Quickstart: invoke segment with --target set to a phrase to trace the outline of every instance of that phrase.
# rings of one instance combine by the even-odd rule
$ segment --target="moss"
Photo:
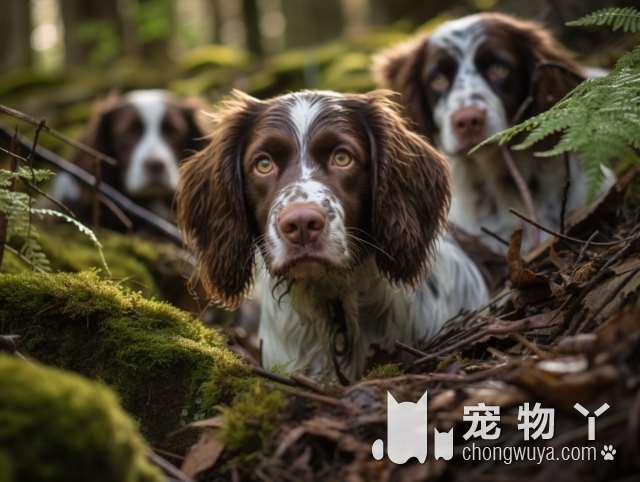
[[[181,58],[180,65],[181,69],[185,71],[191,71],[195,69],[200,69],[204,67],[210,68],[215,67],[227,69],[243,69],[248,67],[251,59],[249,54],[243,50],[223,45],[213,44],[198,47],[190,50]]]
[[[369,380],[374,379],[390,378],[402,375],[403,371],[398,364],[389,363],[375,366],[368,372],[365,378]]]
[[[187,269],[185,263],[178,250],[173,244],[156,242],[152,243],[136,236],[122,235],[108,231],[98,231],[97,234],[103,246],[104,253],[111,272],[110,279],[119,283],[148,297],[157,297],[176,303],[180,298],[188,297],[185,280]],[[69,225],[42,225],[40,232],[43,249],[50,261],[52,271],[77,272],[95,269],[102,277],[106,276],[103,270],[99,254],[96,248],[88,238]],[[12,255],[5,257],[0,268],[0,272],[11,273],[30,271],[30,267]]]
[[[46,363],[80,372],[89,377],[103,380],[118,392],[125,407],[139,419],[144,433],[155,443],[163,445],[166,434],[176,429],[183,418],[189,419],[202,410],[195,401],[200,399],[201,385],[208,380],[209,387],[216,385],[216,380],[211,381],[211,369],[225,390],[208,390],[208,402],[212,404],[228,402],[232,399],[235,376],[246,373],[242,370],[243,363],[229,350],[218,332],[207,328],[188,314],[161,302],[148,300],[136,293],[129,292],[112,282],[102,280],[94,273],[86,272],[78,274],[53,274],[24,273],[16,275],[0,275],[0,333],[21,334],[20,350]]]
[[[263,449],[266,442],[276,426],[281,415],[286,406],[286,402],[283,393],[273,388],[263,380],[255,379],[248,384],[243,392],[236,396],[231,406],[221,408],[221,412],[224,417],[225,423],[219,434],[230,456],[229,465],[243,465],[254,460]]]
[[[19,258],[13,253],[5,250],[3,255],[2,264],[0,264],[0,272],[9,273],[15,274],[23,272],[31,269],[30,266]]]
[[[82,481],[107,482],[151,482],[164,480],[162,474],[147,461],[146,454],[148,449],[139,434],[135,423],[121,408],[115,396],[107,387],[72,374],[0,354],[0,480],[7,482],[29,481],[66,482]]]
[[[276,73],[288,73],[294,71],[300,71],[304,70],[306,66],[313,64],[322,66],[330,63],[348,50],[348,46],[344,43],[334,42],[317,47],[308,49],[291,49],[275,56],[271,60],[271,70]]]

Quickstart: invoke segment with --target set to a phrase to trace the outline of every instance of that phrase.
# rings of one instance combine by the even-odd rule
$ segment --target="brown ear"
[[[188,136],[189,140],[186,146],[186,155],[190,155],[203,149],[207,146],[208,142],[206,129],[207,121],[205,114],[207,107],[206,103],[202,99],[195,97],[190,97],[183,99],[180,103],[180,107],[187,123],[189,129]]]
[[[108,97],[96,103],[93,114],[89,121],[87,128],[80,141],[103,154],[114,157],[114,147],[112,127],[113,118],[115,111],[123,105],[122,97],[116,94],[113,94]],[[71,161],[93,175],[95,163],[99,161],[94,156],[77,149]],[[103,161],[101,164],[101,180],[106,183],[114,187],[119,188],[119,182],[118,167],[109,164]]]
[[[207,147],[186,161],[180,168],[181,176],[176,195],[177,223],[196,256],[197,266],[196,274],[202,282],[205,289],[215,303],[228,308],[235,308],[250,288],[253,276],[254,252],[254,231],[247,216],[244,194],[243,175],[241,163],[246,137],[257,114],[263,105],[260,101],[240,92],[234,91],[230,98],[222,102],[218,111],[213,117],[213,132]]]
[[[547,110],[560,100],[585,79],[583,70],[575,60],[574,56],[569,50],[562,46],[541,23],[509,18],[508,23],[514,27],[517,35],[521,36],[517,43],[528,46],[530,59],[530,76],[533,80],[533,84],[531,94],[533,98],[533,107],[528,114],[534,115]]]
[[[390,100],[388,91],[375,91],[365,96],[367,103],[366,123],[375,144],[372,149],[377,186],[373,202],[373,222],[371,228],[372,240],[382,250],[376,253],[377,266],[389,280],[412,286],[419,282],[427,269],[438,236],[446,221],[451,195],[449,167],[445,159],[420,136],[410,130],[405,120],[401,117],[399,106]]]
[[[431,113],[428,109],[422,80],[423,70],[426,63],[428,36],[422,35],[384,51],[375,56],[373,60],[372,73],[378,86],[398,92],[401,96],[401,103],[414,128],[432,140],[436,132],[435,125]]]

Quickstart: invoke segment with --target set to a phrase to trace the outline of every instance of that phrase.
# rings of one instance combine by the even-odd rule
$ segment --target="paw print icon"
[[[604,460],[610,461],[614,460],[614,457],[616,453],[616,449],[611,445],[604,445],[602,450],[601,451],[601,456],[602,454]]]

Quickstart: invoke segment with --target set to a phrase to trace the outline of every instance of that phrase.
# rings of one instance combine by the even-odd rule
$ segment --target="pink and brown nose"
[[[456,111],[451,115],[451,120],[454,132],[460,142],[479,141],[484,137],[486,124],[486,114],[484,110],[476,107],[467,107]]]
[[[316,241],[322,232],[326,224],[326,216],[322,210],[314,205],[310,204],[293,204],[285,207],[279,218],[278,224],[278,228],[282,236],[291,243],[297,245],[303,245]]]

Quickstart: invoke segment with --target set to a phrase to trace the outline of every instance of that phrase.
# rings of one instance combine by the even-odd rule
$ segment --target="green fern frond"
[[[110,275],[109,268],[104,257],[102,246],[92,230],[65,214],[51,209],[33,208],[33,200],[27,193],[12,190],[15,181],[21,179],[37,185],[51,178],[54,174],[50,171],[42,169],[31,169],[21,165],[17,170],[11,171],[4,169],[0,169],[0,210],[7,218],[7,231],[6,242],[10,241],[20,246],[19,253],[34,266],[44,271],[50,271],[50,263],[39,241],[39,233],[37,227],[32,222],[33,216],[52,216],[63,220],[75,226],[78,231],[88,237],[97,248],[106,273]]]
[[[111,273],[104,256],[102,245],[92,230],[75,219],[61,212],[51,209],[37,208],[32,210],[33,213],[38,215],[56,217],[63,220],[68,223],[72,224],[77,230],[88,238],[94,245],[98,251],[101,262],[106,272],[110,277]]]
[[[559,136],[555,146],[547,150],[534,152],[538,156],[545,157],[556,156],[570,152],[578,153],[585,166],[592,194],[596,190],[603,177],[601,165],[608,165],[611,159],[624,159],[640,163],[640,46],[622,56],[609,74],[603,77],[586,81],[577,86],[573,91],[547,111],[530,118],[520,124],[498,133],[477,146],[474,151],[487,144],[496,142],[501,145],[511,144],[516,138],[519,142],[511,148],[518,150],[527,149],[535,149],[539,142],[552,136]]]
[[[640,12],[631,6],[626,8],[608,8],[596,11],[577,20],[566,23],[569,26],[578,26],[582,27],[595,26],[604,26],[611,27],[614,32],[621,29],[625,32],[640,32]]]

